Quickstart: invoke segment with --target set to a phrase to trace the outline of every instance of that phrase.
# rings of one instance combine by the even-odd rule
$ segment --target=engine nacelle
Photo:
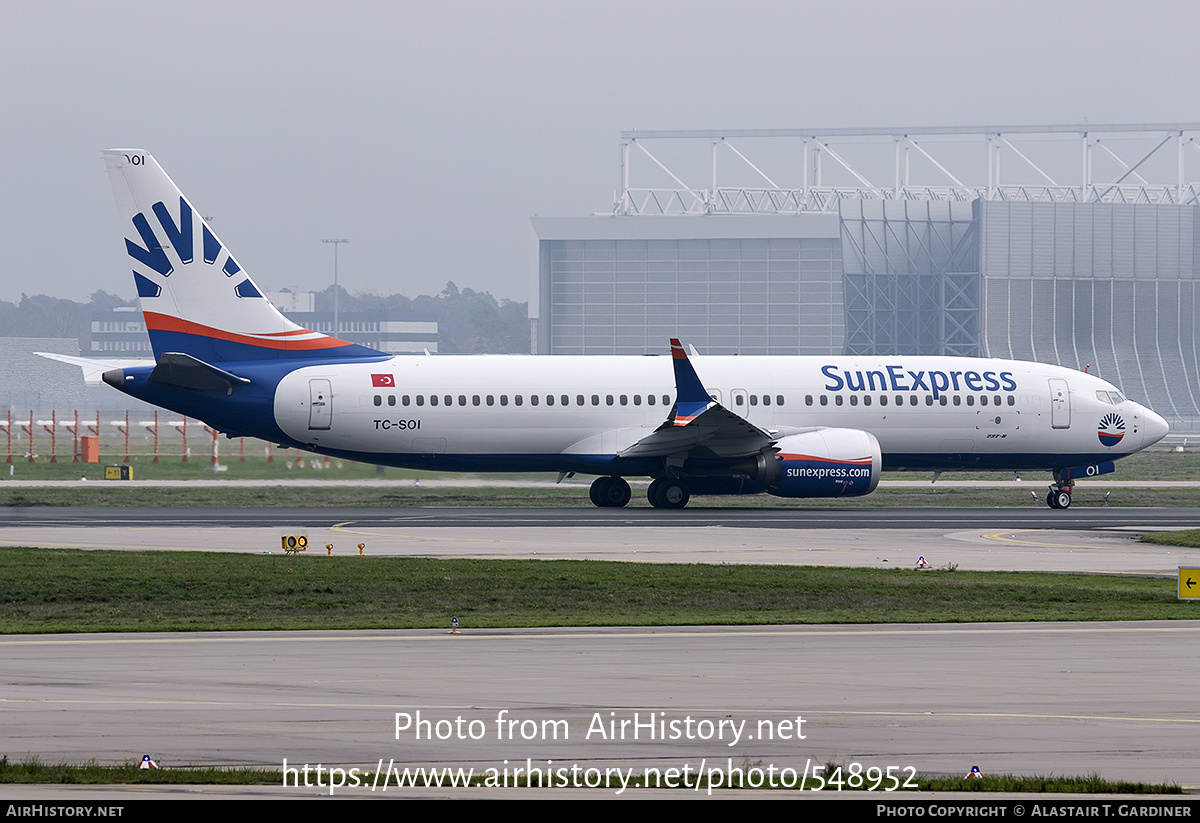
[[[880,445],[874,435],[860,430],[831,428],[787,436],[777,441],[774,459],[766,455],[764,483],[769,494],[784,497],[838,497],[867,495],[874,491],[878,484],[882,462]]]

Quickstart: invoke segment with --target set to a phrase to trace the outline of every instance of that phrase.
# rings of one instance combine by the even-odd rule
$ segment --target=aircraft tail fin
[[[228,362],[290,358],[381,358],[385,354],[304,328],[284,317],[265,296],[149,152],[139,149],[111,149],[103,152],[125,237],[125,243],[146,325],[157,360],[169,352],[184,353],[205,362]]]

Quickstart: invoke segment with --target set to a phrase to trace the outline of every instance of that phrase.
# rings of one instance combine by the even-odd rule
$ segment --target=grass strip
[[[657,564],[578,560],[549,561],[251,555],[208,552],[140,552],[5,548],[0,566],[0,633],[438,628],[457,617],[464,628],[650,625],[764,625],[773,624],[1135,620],[1195,618],[1194,608],[1177,600],[1174,579],[1064,574],[893,570],[767,565]]]
[[[1140,542],[1162,545],[1185,547],[1195,547],[1200,548],[1200,529],[1189,529],[1150,533],[1143,536]]]
[[[554,473],[481,474],[436,472],[426,470],[383,467],[343,460],[323,458],[291,450],[279,451],[269,463],[260,449],[248,449],[249,454],[243,457],[224,443],[219,471],[214,471],[207,455],[194,454],[186,464],[176,455],[163,455],[157,463],[150,454],[132,454],[129,462],[136,480],[371,480],[453,479],[491,477],[554,481]],[[1117,461],[1117,471],[1102,479],[1121,481],[1192,481],[1200,474],[1200,452],[1191,446],[1187,452],[1161,448],[1140,452]],[[103,481],[105,466],[125,464],[123,455],[105,455],[101,463],[77,463],[67,454],[52,464],[46,455],[39,455],[33,463],[18,455],[0,471],[0,487],[7,480],[79,481],[82,476],[93,482],[119,485],[119,481]],[[943,481],[964,480],[1002,481],[1015,478],[1013,472],[949,471],[939,476]],[[1042,488],[1042,495],[1052,478],[1049,471],[1021,472],[1024,484]],[[928,480],[933,476],[931,471],[897,472],[883,472],[884,480]]]
[[[259,785],[281,784],[282,774],[278,769],[202,767],[139,769],[135,761],[114,765],[100,765],[94,760],[81,764],[49,764],[33,759],[11,764],[5,755],[0,761],[0,784],[60,784],[65,785],[100,784]]]
[[[962,777],[927,777],[919,775],[911,781],[906,774],[893,779],[865,770],[853,770],[830,763],[822,771],[827,791],[835,793],[868,789],[874,785],[881,796],[886,788],[894,786],[894,791],[955,792],[1059,793],[1177,795],[1184,792],[1178,784],[1157,784],[1106,780],[1095,774],[1079,777],[998,775],[977,779]],[[5,756],[0,761],[0,784],[41,784],[74,785],[88,784],[145,785],[285,785],[283,772],[274,769],[197,767],[167,768],[140,771],[133,762],[112,766],[103,766],[91,761],[80,765],[40,763],[37,759],[11,764]],[[728,776],[723,776],[722,785],[712,785],[713,790],[728,791],[750,787],[800,790],[798,780],[756,779],[756,764],[746,764],[739,767],[747,782],[746,786],[728,786]],[[445,788],[448,780],[413,770],[412,786]],[[458,786],[485,787],[490,786],[487,770],[479,768]],[[683,791],[709,787],[707,779],[703,775],[671,783]],[[506,788],[530,785],[525,778],[514,782],[510,776],[505,782]],[[618,782],[601,783],[596,789],[622,789]],[[811,792],[818,784],[806,779],[804,790]],[[367,771],[360,786],[370,786],[370,775]]]

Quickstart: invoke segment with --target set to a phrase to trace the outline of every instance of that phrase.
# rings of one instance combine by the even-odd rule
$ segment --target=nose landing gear
[[[1064,485],[1056,484],[1051,486],[1046,498],[1047,505],[1053,509],[1068,509],[1071,503],[1071,497],[1073,490],[1073,485]]]

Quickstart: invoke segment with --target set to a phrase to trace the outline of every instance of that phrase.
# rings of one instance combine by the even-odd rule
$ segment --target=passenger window
[[[609,394],[611,395],[606,395],[606,404],[610,406],[614,405],[614,399],[613,395]]]
[[[373,399],[374,406],[382,406],[382,399],[380,395],[375,395]]]
[[[994,396],[993,401],[994,399],[994,405],[998,405],[997,406],[1001,405],[1001,397],[997,395],[998,396]]]
[[[932,395],[926,395],[925,400],[926,405],[928,406],[932,406],[934,401]]]
[[[842,395],[836,395],[834,399],[835,401],[835,405],[839,406],[843,405],[844,400]]]
[[[656,396],[651,394],[647,396],[647,403],[652,406],[656,404]]]
[[[522,395],[514,395],[514,406],[521,406],[523,403],[523,399]]]
[[[501,394],[500,397],[500,404],[502,407],[508,405],[508,396]]]
[[[850,397],[850,406],[858,406],[858,399],[857,395],[852,394]]]
[[[671,403],[668,395],[662,395],[662,405],[667,406],[671,405]]]
[[[570,400],[568,395],[562,395],[560,398],[561,405],[565,406],[569,405]],[[581,406],[584,399],[580,395],[579,401]]]
[[[750,394],[749,397],[749,406],[758,406],[758,396]]]
[[[495,402],[494,396],[490,394],[486,396],[486,405],[493,406]]]
[[[813,406],[813,395],[806,395],[805,400],[805,406]]]
[[[430,400],[430,406],[437,406],[439,400],[437,395],[431,395]]]
[[[531,395],[530,400],[530,404],[533,406],[537,406],[539,403],[539,397],[536,395]],[[518,396],[518,405],[520,405],[520,396]]]
[[[585,399],[584,395],[577,395],[577,406],[585,406]]]
[[[742,395],[738,394],[734,396],[734,405],[739,406],[743,404],[743,399]]]
[[[872,402],[872,399],[870,395],[865,395],[863,398],[863,404],[866,406],[870,406]]]
[[[410,396],[406,395],[402,395],[401,402],[403,406],[410,406]]]
[[[447,406],[453,406],[453,397],[450,395],[444,395],[444,404]]]
[[[988,396],[984,395],[980,397],[980,403],[983,407],[984,406],[988,405]]]
[[[883,406],[887,406],[888,404],[888,399],[886,395],[881,395],[880,400],[880,405]]]
[[[396,397],[393,395],[388,395],[388,406],[396,406]]]
[[[825,395],[821,395],[820,398],[820,405],[824,406],[828,405],[828,397]]]
[[[974,396],[968,395],[966,398],[966,402],[968,406],[974,406]]]
[[[767,406],[771,405],[771,397],[768,395],[764,395],[762,399],[763,405]]]
[[[939,398],[940,405],[945,406],[948,404],[948,397],[942,394]]]
[[[628,396],[623,394],[620,397],[620,404],[623,406],[628,405]]]
[[[918,397],[914,394],[910,396],[910,406],[914,406],[918,405]]]
[[[546,395],[546,405],[551,406],[555,405],[555,399],[553,395]]]
[[[962,400],[961,396],[955,395],[953,398],[953,405],[960,406]]]
[[[424,396],[419,394],[416,398],[416,406],[424,406]]]
[[[481,403],[481,399],[479,395],[472,395],[472,406],[479,406]]]
[[[458,395],[458,404],[461,406],[466,406],[467,404],[466,395]]]
[[[776,404],[780,406],[784,405],[784,396],[782,395],[777,395],[776,398]]]
[[[594,394],[591,397],[591,402],[593,406],[599,406],[599,396]]]
[[[641,405],[641,398],[640,394],[635,394],[633,397],[633,403],[636,407]]]
[[[1007,402],[1010,407],[1011,406],[1015,405],[1015,397],[1010,395],[1009,397],[1008,395]]]

